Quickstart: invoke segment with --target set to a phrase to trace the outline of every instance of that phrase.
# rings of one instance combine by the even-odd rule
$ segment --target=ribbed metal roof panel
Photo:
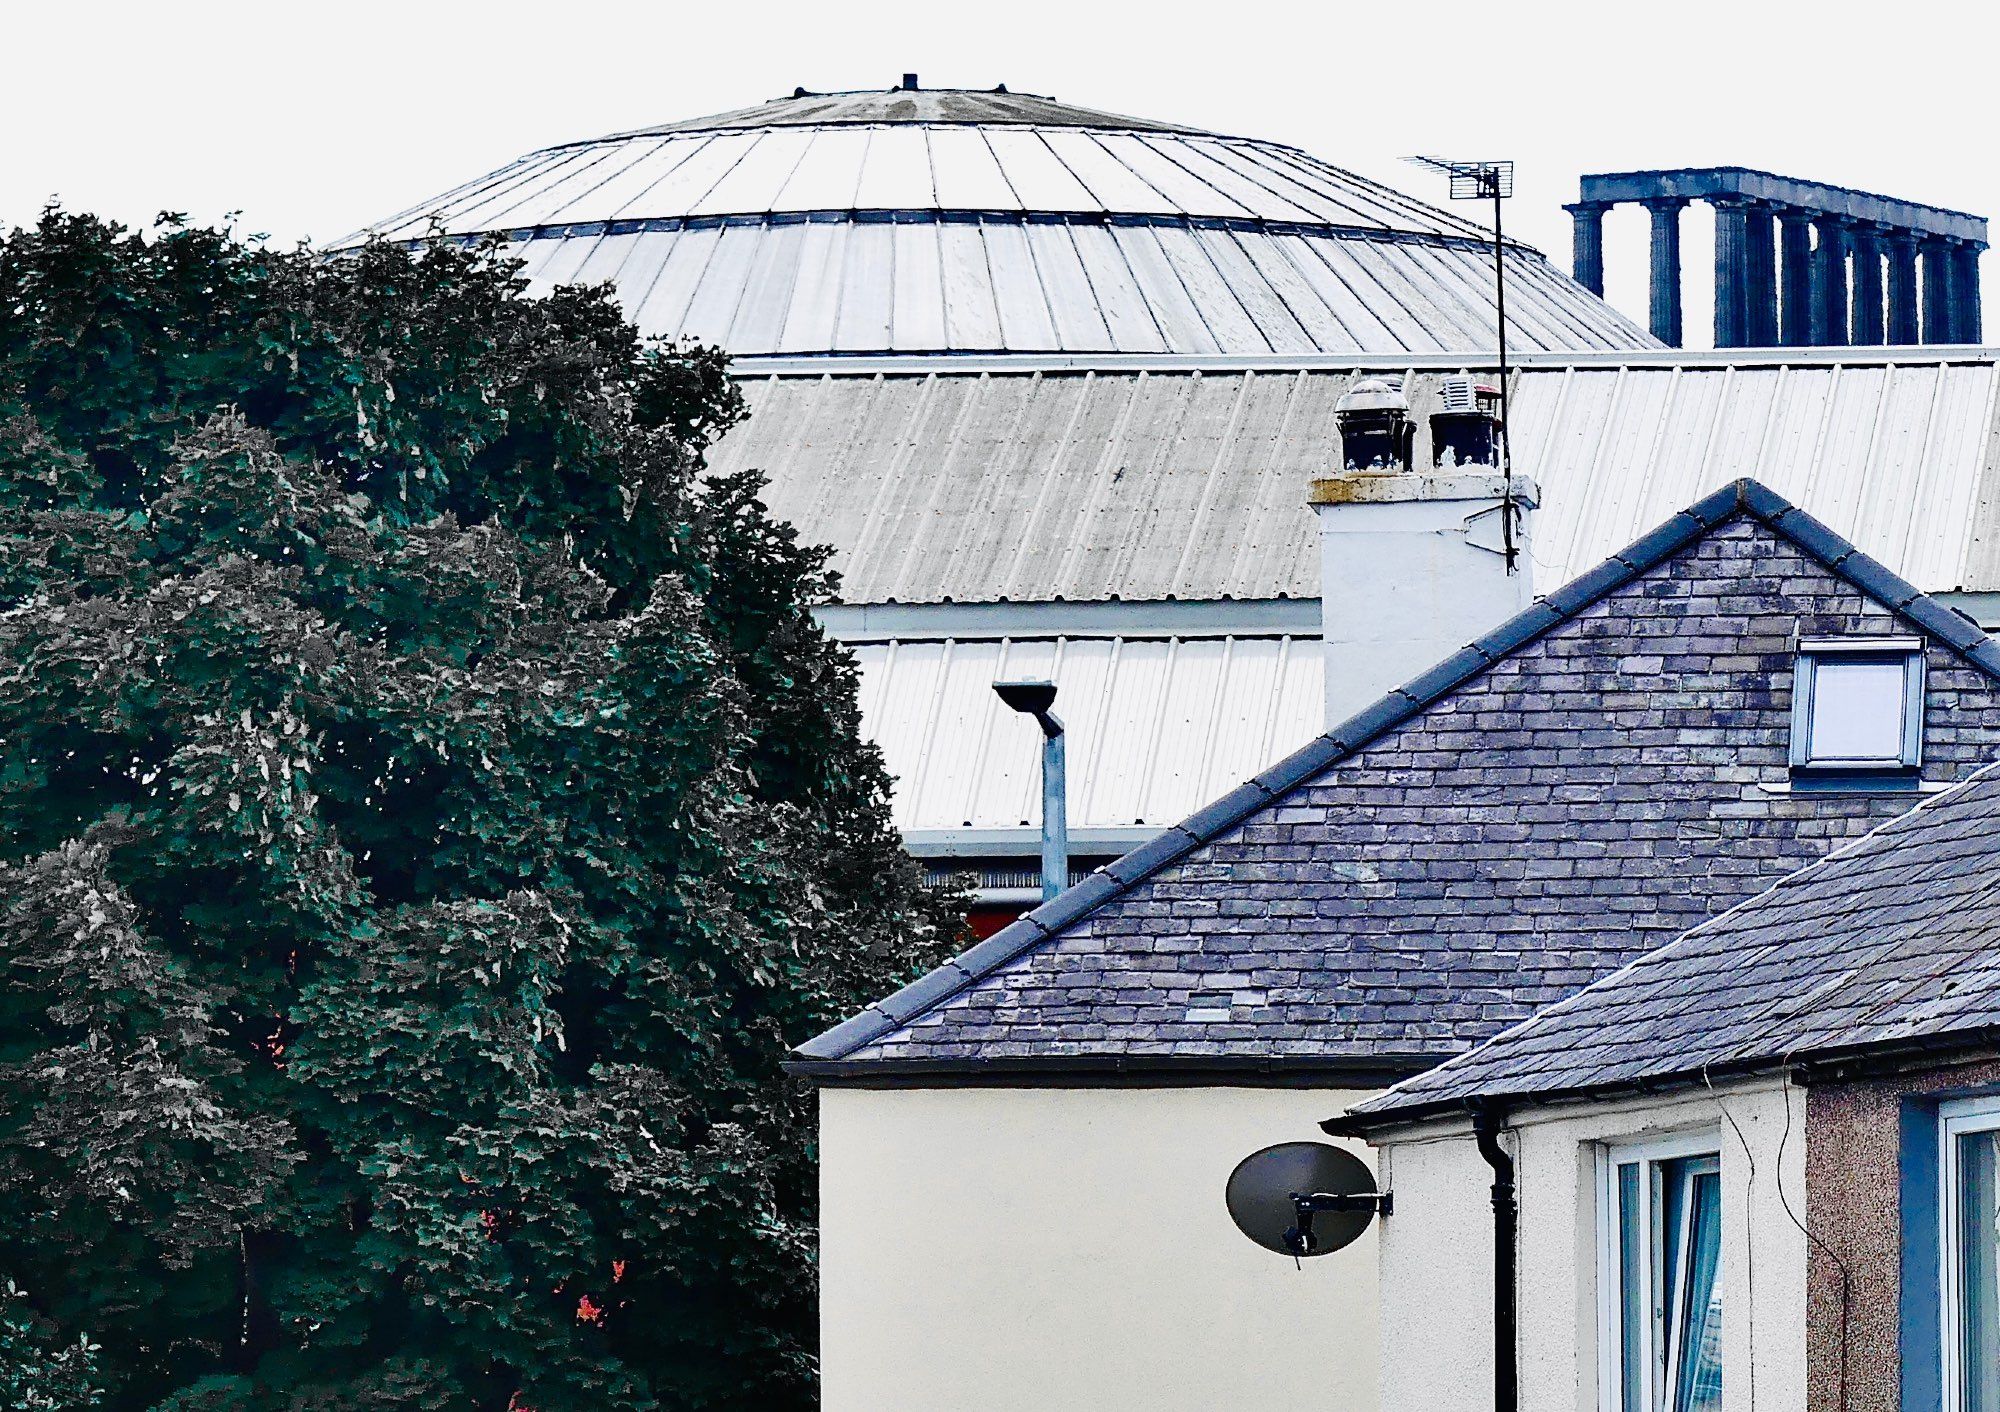
[[[896,94],[803,95],[732,115],[544,149],[355,234],[401,241],[504,235],[536,287],[604,277],[645,334],[715,339],[738,357],[850,352],[1395,352],[1483,346],[1495,322],[1484,231],[1477,221],[1403,195],[1286,146],[1105,115],[1024,95],[903,91]],[[1515,336],[1523,348],[1651,347],[1653,339],[1522,246],[1513,247]],[[606,269],[677,272],[665,289]],[[687,242],[717,260],[682,257]]]
[[[1314,598],[1319,546],[1305,486],[1337,461],[1333,408],[1356,372],[1169,368],[1151,371],[776,375],[745,381],[753,416],[713,450],[718,470],[758,466],[770,473],[769,503],[810,540],[834,545],[845,601],[860,603]],[[1732,361],[1705,354],[1628,363],[1539,360],[1518,374],[1512,391],[1516,469],[1541,485],[1532,554],[1537,587],[1552,588],[1720,484],[1754,475],[1926,590],[2000,590],[2000,571],[1974,543],[2000,495],[1994,468],[1996,369],[1990,353]],[[1427,419],[1448,363],[1435,359],[1400,371],[1419,420],[1418,456],[1429,457]]]
[[[1485,235],[1477,223],[1394,192],[1282,145],[1194,133],[1097,131],[1021,126],[933,126],[893,124],[708,130],[611,138],[538,152],[358,232],[396,239],[424,238],[436,223],[451,234],[636,219],[816,212],[953,210],[1021,214],[1152,215],[1311,224],[1349,230],[1479,240]]]
[[[1031,722],[998,703],[990,684],[1010,677],[1054,680],[1068,735],[1070,826],[1076,829],[1164,826],[1178,820],[1321,730],[1322,678],[1316,640],[1281,638],[1063,638],[903,641],[858,645],[865,733],[881,746],[896,780],[895,822],[903,831],[1034,828],[1039,823],[1039,733]]]
[[[541,235],[511,245],[535,294],[566,283],[607,281],[642,333],[716,340],[740,357],[847,352],[1379,353],[1478,349],[1493,343],[1495,323],[1490,255],[1476,248],[1220,225],[1140,225],[906,214],[891,220],[685,222],[663,230],[617,225]],[[1539,256],[1511,255],[1519,279],[1508,300],[1513,343],[1523,351],[1631,347],[1643,338],[1575,284],[1541,277]],[[665,287],[621,273],[627,267],[677,272]]]

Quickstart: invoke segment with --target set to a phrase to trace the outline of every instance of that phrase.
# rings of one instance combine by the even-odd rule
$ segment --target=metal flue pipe
[[[1045,903],[1068,886],[1069,875],[1066,806],[1066,741],[1064,724],[1050,711],[1056,694],[1055,684],[1044,681],[994,682],[994,689],[1006,706],[1034,718],[1044,735],[1042,767],[1043,799],[1041,826],[1042,877],[1041,896]]]

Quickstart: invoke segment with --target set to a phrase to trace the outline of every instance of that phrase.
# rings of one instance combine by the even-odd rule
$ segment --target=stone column
[[[1976,344],[1982,341],[1982,317],[1980,291],[1979,263],[1982,246],[1972,241],[1961,241],[1953,249],[1954,296],[1953,301],[1956,317],[1957,342]]]
[[[1753,201],[1747,205],[1745,219],[1748,283],[1745,340],[1750,347],[1775,347],[1779,340],[1779,319],[1775,241],[1774,207],[1769,203]]]
[[[1781,257],[1782,342],[1788,346],[1807,346],[1811,339],[1813,292],[1811,228],[1813,212],[1800,208],[1785,208],[1779,212]]]
[[[1882,244],[1878,226],[1863,226],[1856,231],[1854,243],[1854,274],[1850,342],[1858,346],[1880,346],[1884,341]]]
[[[1851,219],[1843,216],[1822,214],[1815,222],[1819,240],[1814,262],[1814,290],[1811,344],[1815,346],[1837,346],[1846,343],[1848,335],[1848,317],[1847,256],[1849,252]]]
[[[1573,273],[1577,282],[1601,298],[1604,291],[1602,218],[1609,203],[1580,201],[1563,207],[1573,216]]]
[[[1717,348],[1741,347],[1747,342],[1747,315],[1749,291],[1746,204],[1741,197],[1721,195],[1710,198],[1715,220],[1714,342]]]
[[[1892,227],[1885,239],[1888,257],[1887,302],[1887,338],[1892,345],[1914,345],[1919,341],[1920,327],[1915,234],[1905,229]]]
[[[1687,203],[1687,198],[1665,197],[1648,199],[1643,203],[1651,213],[1650,324],[1653,335],[1669,346],[1680,347],[1683,340],[1681,292],[1680,231],[1680,211]]]
[[[1922,341],[1926,344],[1941,344],[1953,341],[1954,331],[1951,316],[1951,291],[1949,242],[1944,237],[1928,236],[1921,241],[1923,297],[1922,322]]]

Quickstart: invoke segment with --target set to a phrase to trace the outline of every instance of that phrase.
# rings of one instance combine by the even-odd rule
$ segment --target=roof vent
[[[1503,430],[1498,414],[1499,392],[1497,384],[1475,376],[1459,374],[1440,379],[1440,410],[1431,417],[1434,467],[1442,469],[1470,466],[1498,469],[1500,465]]]
[[[1407,399],[1395,381],[1371,376],[1356,381],[1336,404],[1336,419],[1342,438],[1342,468],[1349,473],[1396,474],[1410,469],[1414,430]]]
[[[1196,991],[1188,997],[1185,1021],[1193,1023],[1207,1023],[1226,1022],[1232,1018],[1233,994],[1227,991]]]
[[[919,86],[917,73],[904,73],[902,77],[900,87],[904,90],[916,91]]]

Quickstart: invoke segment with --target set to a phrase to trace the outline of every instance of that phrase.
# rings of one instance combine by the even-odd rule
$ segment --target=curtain
[[[1721,1225],[1720,1177],[1716,1171],[1687,1173],[1688,1235],[1684,1287],[1674,1304],[1681,1312],[1678,1366],[1674,1383],[1673,1412],[1718,1412],[1722,1404],[1722,1297],[1718,1277]]]

